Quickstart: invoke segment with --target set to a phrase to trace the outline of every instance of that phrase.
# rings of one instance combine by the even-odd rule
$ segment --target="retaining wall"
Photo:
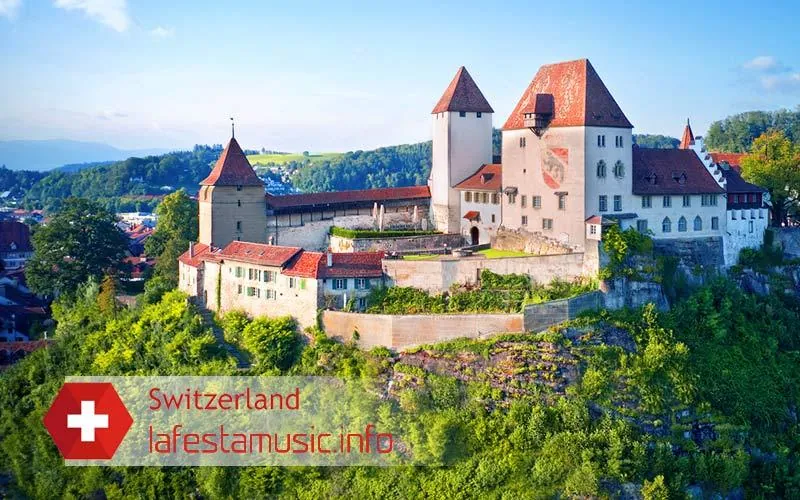
[[[465,243],[464,237],[459,234],[434,234],[428,235],[401,237],[373,238],[347,238],[334,235],[330,236],[330,247],[333,252],[363,252],[374,251],[397,252],[407,252],[442,249],[446,247],[451,248],[463,247]]]

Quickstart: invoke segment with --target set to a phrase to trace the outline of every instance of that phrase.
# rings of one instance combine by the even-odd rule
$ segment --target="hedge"
[[[345,238],[358,239],[398,237],[420,236],[438,234],[442,234],[438,231],[388,230],[384,231],[368,230],[359,230],[347,229],[333,226],[329,229],[331,235]]]

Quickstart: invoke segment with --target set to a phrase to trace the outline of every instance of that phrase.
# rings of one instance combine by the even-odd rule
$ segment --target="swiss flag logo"
[[[69,382],[63,385],[43,420],[45,426],[62,455],[67,460],[111,459],[133,423],[131,416],[111,383]]]

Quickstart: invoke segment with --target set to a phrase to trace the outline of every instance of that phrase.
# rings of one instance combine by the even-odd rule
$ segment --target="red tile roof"
[[[323,253],[304,251],[281,273],[288,276],[297,276],[317,279],[334,278],[371,278],[383,276],[382,261],[384,252],[370,252],[336,253],[327,254]],[[332,260],[332,266],[328,266],[328,254]]]
[[[257,243],[237,241],[233,241],[214,255],[223,260],[231,260],[237,262],[242,262],[266,266],[283,267],[294,257],[303,250],[298,247],[287,247]]]
[[[432,114],[450,111],[479,112],[493,113],[493,110],[464,66],[461,66],[458,71],[433,110]]]
[[[726,192],[717,183],[693,150],[643,148],[633,145],[633,194],[639,195],[678,194],[709,194]]]
[[[741,171],[741,161],[745,153],[729,153],[711,152],[710,154],[713,162],[718,164],[723,163],[727,163],[733,168],[737,171]]]
[[[289,276],[294,276],[314,278],[319,277],[319,268],[324,265],[325,254],[318,252],[303,251],[289,266],[282,271],[282,274]]]
[[[590,217],[586,219],[585,218],[585,223],[592,224],[601,224],[603,220],[602,216],[594,215]]]
[[[200,185],[211,186],[232,186],[236,185],[257,186],[263,186],[263,182],[259,179],[236,140],[232,138],[220,156],[208,177],[201,181]]]
[[[454,187],[457,189],[482,190],[500,191],[502,186],[502,164],[484,164],[472,175]]]
[[[267,193],[266,198],[267,205],[274,209],[308,206],[324,206],[344,203],[367,202],[377,202],[395,200],[430,199],[430,190],[428,186],[411,186],[409,187],[384,188],[365,190],[360,190],[329,192],[299,194],[275,196]]]
[[[687,123],[685,127],[681,141],[678,149],[689,149],[691,145],[694,145],[695,140],[688,118]]]
[[[534,105],[544,105],[549,99],[537,98],[537,95],[553,95],[554,114],[550,127],[581,126],[597,126],[627,128],[633,127],[624,114],[588,60],[582,59],[542,66],[522,96],[503,127],[503,130],[524,129],[524,111],[530,112]]]
[[[29,252],[33,250],[30,238],[30,232],[29,228],[26,224],[13,220],[4,220],[0,222],[0,252]]]
[[[188,250],[179,256],[179,261],[189,266],[197,268],[203,262],[203,258],[209,255],[212,249],[207,245],[200,243],[194,243],[192,249],[192,253],[191,257]]]
[[[464,214],[463,218],[470,221],[479,220],[480,214],[478,211],[469,211]]]

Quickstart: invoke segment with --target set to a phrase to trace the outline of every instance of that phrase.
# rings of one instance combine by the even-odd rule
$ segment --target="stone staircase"
[[[224,331],[218,326],[214,320],[214,316],[213,312],[202,307],[198,307],[199,312],[202,319],[202,324],[210,328],[218,344],[234,357],[237,361],[237,367],[240,369],[246,369],[250,368],[250,364],[246,356],[242,353],[234,346],[226,342],[224,338]]]

